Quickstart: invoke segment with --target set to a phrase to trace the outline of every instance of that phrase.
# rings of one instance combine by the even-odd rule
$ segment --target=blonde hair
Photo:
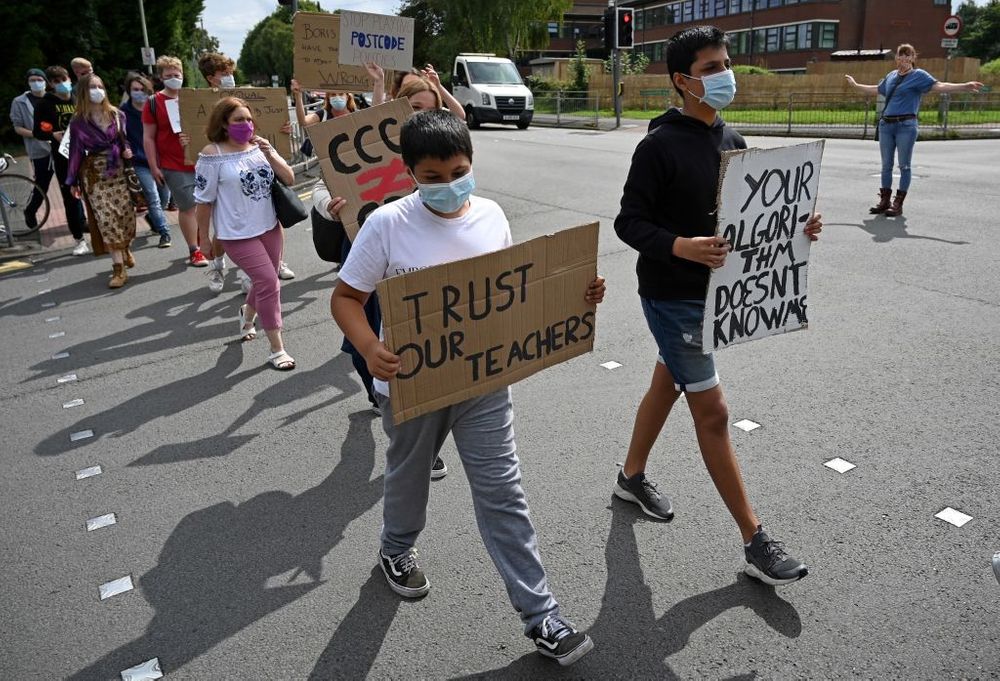
[[[898,46],[896,50],[896,54],[897,56],[909,54],[915,59],[918,55],[918,54],[913,45],[908,43],[903,43]]]
[[[117,114],[117,110],[111,102],[104,81],[94,74],[89,74],[78,80],[75,107],[75,117],[94,120],[97,113],[102,114],[107,120],[113,120]],[[105,91],[105,98],[99,103],[93,103],[89,97],[90,86],[96,79]]]
[[[435,86],[430,81],[422,77],[407,83],[401,87],[397,93],[396,98],[400,99],[404,98],[408,99],[412,96],[425,92],[429,92],[433,95],[435,102],[435,108],[442,109],[443,102],[440,94]]]
[[[84,58],[80,57],[76,57],[71,60],[70,64],[72,69],[79,66],[85,66],[92,69],[92,63],[88,60]]]
[[[162,56],[157,59],[156,64],[157,74],[162,77],[164,71],[169,68],[178,68],[183,74],[183,65],[180,59],[170,56]]]

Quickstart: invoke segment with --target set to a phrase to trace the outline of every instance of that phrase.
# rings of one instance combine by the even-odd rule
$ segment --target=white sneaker
[[[72,252],[74,256],[82,256],[92,252],[88,245],[85,239],[81,239],[76,241],[76,245]]]
[[[288,266],[284,261],[279,261],[278,273],[279,279],[286,280],[290,280],[295,278],[295,274]]]
[[[239,268],[236,273],[236,278],[240,285],[242,292],[245,294],[249,293],[252,286],[252,281],[246,273]]]
[[[217,269],[213,266],[208,272],[209,282],[209,290],[213,293],[217,294],[223,291],[224,283],[224,271]]]

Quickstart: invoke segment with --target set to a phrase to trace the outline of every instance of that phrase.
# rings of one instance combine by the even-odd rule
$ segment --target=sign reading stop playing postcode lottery
[[[943,33],[946,38],[957,38],[962,29],[962,21],[960,17],[956,15],[952,15],[946,19],[943,25]]]

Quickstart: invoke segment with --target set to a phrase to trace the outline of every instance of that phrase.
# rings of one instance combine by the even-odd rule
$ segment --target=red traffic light
[[[631,22],[632,17],[631,14],[625,14],[623,16],[623,20],[626,24],[627,23]]]

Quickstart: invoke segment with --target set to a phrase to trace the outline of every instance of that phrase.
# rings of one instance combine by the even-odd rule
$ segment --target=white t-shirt
[[[271,196],[271,185],[274,178],[274,172],[263,153],[256,146],[246,151],[211,155],[199,154],[195,169],[195,202],[203,204],[214,204],[212,219],[217,238],[227,240],[247,239],[264,233],[277,226],[277,218]]]
[[[408,196],[378,208],[369,215],[352,246],[350,254],[339,273],[340,280],[359,291],[374,292],[378,282],[386,278],[503,249],[513,245],[509,224],[500,206],[491,200],[474,196],[470,197],[470,209],[460,217],[445,219],[431,212],[421,201],[417,191]],[[374,388],[383,395],[389,395],[388,383],[375,379]]]

